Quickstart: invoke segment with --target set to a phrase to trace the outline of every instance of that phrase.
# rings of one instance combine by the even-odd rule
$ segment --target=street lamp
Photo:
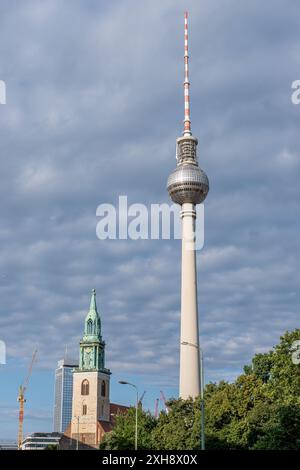
[[[77,439],[76,446],[76,450],[79,450],[79,416],[75,416],[75,417],[77,420]]]
[[[136,389],[136,411],[135,428],[135,450],[137,450],[138,444],[138,390],[137,386],[133,384],[126,381],[119,381],[119,384],[126,385],[128,385]]]
[[[204,403],[204,373],[203,356],[203,352],[201,348],[194,344],[185,341],[180,343],[183,345],[187,345],[192,346],[199,350],[200,370],[200,391],[201,413],[201,450],[205,450],[205,419],[204,412],[205,414]]]
[[[201,389],[200,390],[201,396],[200,394],[201,400],[201,450],[205,450],[205,422],[204,417],[205,419],[204,412],[205,414],[204,405],[204,369],[203,356],[203,352],[201,348],[199,348],[200,360],[200,374],[201,372],[200,385]]]

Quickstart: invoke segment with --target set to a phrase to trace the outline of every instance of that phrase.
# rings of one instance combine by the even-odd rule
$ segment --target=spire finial
[[[188,12],[186,11],[184,15],[184,67],[185,71],[184,78],[184,105],[185,109],[184,124],[184,128],[183,135],[188,136],[192,135],[191,129],[190,110],[190,100],[189,89],[190,85],[189,78],[189,70],[188,65],[189,67],[188,44]]]
[[[96,299],[96,290],[94,289],[92,289],[92,293],[90,305],[90,311],[94,311],[97,312]]]

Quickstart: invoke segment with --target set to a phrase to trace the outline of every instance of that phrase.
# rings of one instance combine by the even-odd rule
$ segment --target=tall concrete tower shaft
[[[202,203],[205,199],[209,190],[209,183],[206,173],[199,167],[196,153],[198,140],[192,136],[190,114],[190,95],[188,41],[188,15],[186,11],[184,19],[185,23],[184,30],[184,97],[185,107],[183,136],[177,139],[177,167],[170,175],[168,179],[167,188],[172,201],[181,205],[182,234],[181,311],[180,346],[180,373],[179,396],[184,399],[197,397],[200,393],[200,373],[199,336],[197,290],[196,243],[196,205]]]

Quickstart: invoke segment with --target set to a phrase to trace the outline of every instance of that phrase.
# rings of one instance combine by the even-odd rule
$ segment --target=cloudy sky
[[[107,344],[106,364],[112,371],[112,400],[127,404],[133,401],[132,392],[116,382],[122,378],[137,382],[141,393],[146,390],[144,405],[152,410],[161,389],[168,397],[178,394],[178,362],[180,291],[180,241],[156,240],[98,240],[96,236],[96,207],[102,203],[117,204],[119,195],[127,195],[129,204],[167,203],[166,180],[175,163],[175,139],[182,133],[183,110],[183,11],[189,9],[192,129],[199,140],[199,159],[210,180],[210,192],[205,204],[205,247],[198,255],[199,311],[207,381],[232,380],[256,352],[266,351],[274,345],[284,331],[299,327],[299,247],[300,107],[291,103],[291,83],[300,77],[299,1],[275,0],[269,6],[257,0],[148,1],[52,0],[0,0],[0,79],[6,81],[7,105],[0,105],[1,210],[0,219],[0,339],[7,345],[7,365],[0,365],[0,438],[15,438],[17,430],[17,390],[24,377],[34,349],[38,347],[38,358],[28,390],[25,418],[25,432],[52,430],[53,373],[57,360],[63,357],[66,345],[71,356],[76,357],[92,288],[96,288],[104,338]]]

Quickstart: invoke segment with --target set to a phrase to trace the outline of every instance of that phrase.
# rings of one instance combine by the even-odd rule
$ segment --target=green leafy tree
[[[273,352],[272,351],[262,354],[256,354],[252,361],[252,365],[248,366],[244,366],[244,371],[246,375],[254,375],[260,378],[264,382],[262,383],[267,383],[270,378],[271,370],[273,362]]]
[[[161,412],[157,424],[152,433],[154,448],[158,450],[194,450],[200,448],[200,399],[192,400],[180,400],[170,400],[168,403],[168,408],[169,412],[167,413]]]
[[[206,449],[250,450],[255,449],[278,450],[300,450],[300,365],[293,363],[292,357],[295,341],[300,340],[300,328],[290,332],[286,332],[272,351],[254,356],[250,365],[244,367],[244,372],[232,383],[224,382],[206,384],[205,390],[205,425]],[[148,413],[139,410],[139,449],[174,450],[195,450],[200,448],[201,422],[200,399],[195,400],[172,400],[168,402],[169,414],[161,412],[157,421]],[[131,408],[127,414],[118,416],[115,428],[105,438],[100,447],[104,449],[134,449],[135,409]]]
[[[275,400],[285,405],[300,405],[300,364],[294,364],[292,360],[293,348],[294,341],[300,340],[300,329],[297,329],[292,332],[287,332],[282,336],[279,344],[274,347],[274,351],[272,357],[272,367],[271,367],[269,384],[271,393]]]
[[[253,447],[256,450],[300,450],[300,407],[296,405],[285,405],[283,406],[277,405],[274,415],[264,425],[265,428],[263,434],[258,438]]]
[[[248,419],[248,414],[256,405],[264,400],[265,394],[263,387],[263,382],[257,376],[242,375],[232,384],[223,381],[218,384],[210,384],[206,387],[205,400],[206,431],[211,438],[216,437],[222,444],[222,448],[235,450],[248,448],[248,441],[251,430]]]
[[[126,413],[121,413],[116,416],[116,424],[110,433],[106,434],[103,440],[100,444],[100,450],[127,450],[134,449],[135,443],[135,434],[136,412],[135,408],[130,408]],[[156,419],[148,412],[144,412],[139,406],[138,413],[138,449],[152,450],[152,431],[156,424]]]

